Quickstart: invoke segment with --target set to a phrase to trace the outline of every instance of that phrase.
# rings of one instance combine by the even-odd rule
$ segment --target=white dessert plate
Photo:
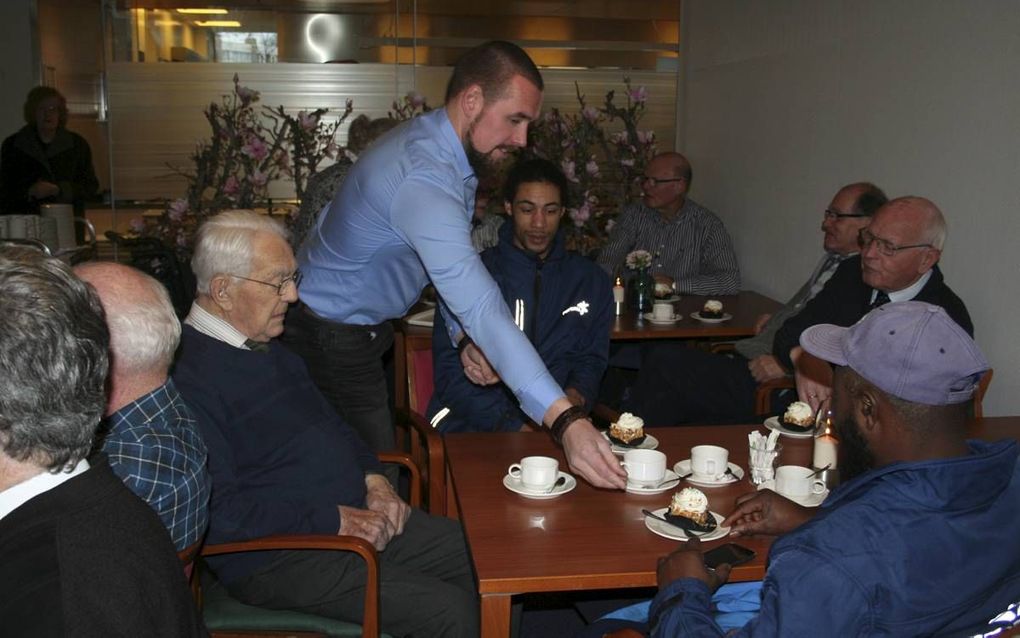
[[[655,297],[653,302],[667,302],[672,303],[680,301],[681,297],[678,295],[674,294],[667,297]]]
[[[557,479],[565,476],[566,482],[562,485],[558,486],[551,492],[547,493],[543,490],[534,490],[524,487],[520,479],[509,475],[504,475],[503,482],[504,486],[511,491],[527,498],[539,500],[545,500],[559,497],[573,490],[577,485],[576,479],[572,476],[560,470]]]
[[[652,313],[644,313],[643,316],[644,318],[654,324],[663,325],[667,325],[672,324],[682,319],[682,316],[678,314],[674,314],[672,318],[668,319],[656,319]]]
[[[783,435],[793,438],[798,438],[802,439],[811,438],[814,436],[814,430],[812,429],[802,432],[789,429],[782,423],[776,415],[768,418],[764,421],[764,425],[769,429],[778,431]]]
[[[781,495],[805,507],[818,507],[825,499],[829,495],[829,490],[828,489],[818,494],[811,493],[805,496],[794,497]],[[767,480],[757,487],[759,491],[767,489],[775,491],[775,480]]]
[[[701,316],[700,312],[696,311],[690,314],[690,317],[704,323],[715,324],[721,323],[732,319],[732,315],[728,313],[724,313],[721,317],[714,318]]]
[[[605,439],[610,442],[611,448],[614,454],[621,455],[625,454],[628,450],[637,449],[646,449],[653,450],[657,448],[659,443],[655,437],[649,434],[645,434],[645,439],[640,445],[628,447],[626,446],[622,446],[610,440],[607,432],[603,431],[602,434]]]
[[[436,311],[434,307],[417,312],[411,315],[406,318],[406,322],[410,325],[424,327],[433,327],[434,319],[434,315]]]
[[[683,529],[653,518],[646,516],[644,518],[645,525],[649,530],[658,535],[670,539],[684,541],[688,539]],[[713,512],[708,512],[716,521],[717,525],[716,529],[711,532],[690,532],[702,541],[709,541],[724,537],[729,533],[730,527],[722,527],[721,523],[724,519],[723,515]],[[667,506],[653,511],[654,514],[664,517],[665,513],[669,510]]]
[[[739,466],[729,461],[728,466],[733,475],[724,475],[724,478],[718,481],[710,481],[698,478],[692,475],[686,479],[690,484],[706,487],[713,487],[727,485],[738,481],[744,477],[744,470]],[[673,468],[678,475],[683,476],[691,473],[691,463],[690,459],[685,459],[675,464]]]
[[[676,488],[678,484],[679,475],[671,470],[667,469],[663,478],[659,483],[660,487],[639,485],[628,481],[626,487],[626,492],[634,494],[659,494]]]

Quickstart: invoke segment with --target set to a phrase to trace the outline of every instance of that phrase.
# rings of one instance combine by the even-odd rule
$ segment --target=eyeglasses
[[[934,248],[933,244],[927,243],[899,246],[885,239],[876,236],[867,229],[863,227],[858,234],[858,245],[863,250],[875,243],[881,254],[888,257],[894,256],[897,252],[908,249],[915,248]]]
[[[268,286],[272,288],[276,289],[277,295],[283,297],[285,287],[289,284],[293,284],[296,289],[299,285],[302,278],[302,273],[297,269],[293,274],[285,278],[278,284],[268,282],[241,276],[235,275],[231,275],[232,277]]]
[[[868,215],[855,213],[844,213],[832,208],[827,208],[824,212],[824,219],[835,220],[846,218],[857,218],[868,217]]]
[[[643,175],[641,179],[640,183],[652,182],[653,184],[657,186],[664,183],[677,182],[685,180],[682,177],[678,178],[657,178],[647,175]]]

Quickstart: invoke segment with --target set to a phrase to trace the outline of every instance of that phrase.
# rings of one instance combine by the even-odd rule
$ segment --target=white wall
[[[948,283],[966,302],[975,324],[977,340],[996,370],[984,407],[988,415],[1020,414],[1020,226],[1018,204],[1020,177],[1020,3],[1010,0],[953,1],[903,0],[685,0],[686,84],[680,130],[686,131],[684,148],[694,165],[693,197],[723,216],[740,255],[744,286],[784,299],[798,287],[820,254],[820,214],[839,185],[863,179],[874,181],[891,196],[918,194],[936,201],[948,219],[951,234],[941,263]]]

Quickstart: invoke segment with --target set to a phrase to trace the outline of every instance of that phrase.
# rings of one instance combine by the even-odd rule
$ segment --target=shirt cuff
[[[555,401],[564,396],[563,391],[548,372],[544,372],[540,377],[520,390],[517,394],[521,399],[521,408],[528,416],[538,424],[542,424],[545,414]]]

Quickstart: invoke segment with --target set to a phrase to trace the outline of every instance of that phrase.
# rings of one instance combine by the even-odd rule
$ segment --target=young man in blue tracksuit
[[[534,158],[515,165],[508,177],[504,192],[505,208],[511,219],[500,228],[498,245],[482,253],[482,260],[499,287],[520,329],[527,335],[551,373],[573,403],[591,409],[607,362],[612,309],[611,281],[593,261],[566,251],[562,233],[558,232],[566,207],[567,182],[562,172],[549,161]],[[479,387],[465,377],[457,348],[451,344],[441,313],[436,313],[433,342],[435,389],[427,414],[430,419],[445,407],[450,411],[437,422],[439,432],[474,431],[518,431],[530,421],[520,408],[510,388],[501,383]]]

